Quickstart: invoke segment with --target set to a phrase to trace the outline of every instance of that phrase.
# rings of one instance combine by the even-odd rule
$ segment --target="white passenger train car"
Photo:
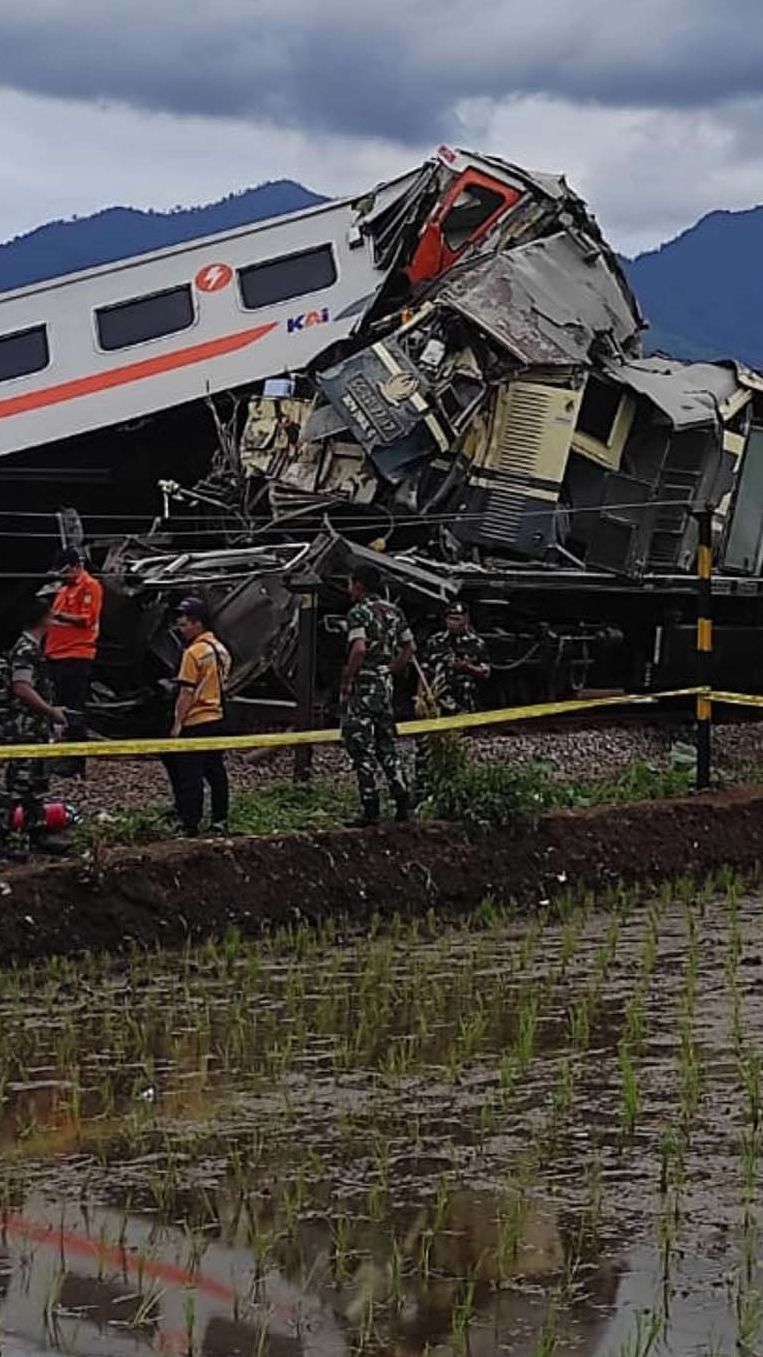
[[[454,265],[517,205],[558,195],[558,182],[479,155],[441,148],[434,158],[411,172],[372,190],[362,199],[346,199],[0,294],[0,456],[34,450],[167,411],[214,393],[249,386],[262,379],[304,369],[318,354],[347,337],[382,285],[401,264],[400,243],[405,237],[408,261],[403,270],[413,286],[427,283]]]
[[[0,296],[0,457],[127,421],[210,394],[304,367],[318,352],[348,334],[358,314],[384,276],[374,264],[372,241],[358,230],[352,200],[344,200],[19,289]]]
[[[425,284],[450,268],[518,204],[558,195],[558,182],[470,153],[441,148],[435,157],[410,173],[373,189],[362,200],[346,199],[0,294],[0,456],[36,449],[166,411],[214,393],[249,386],[262,379],[303,369],[322,351],[347,337],[382,285],[401,264],[400,241],[407,239],[408,262],[404,269],[412,285]]]

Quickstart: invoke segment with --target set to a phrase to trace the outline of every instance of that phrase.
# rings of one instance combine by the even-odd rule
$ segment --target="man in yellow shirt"
[[[178,687],[171,736],[192,740],[222,734],[224,729],[224,692],[231,666],[231,655],[211,629],[209,613],[205,602],[198,598],[187,598],[179,606],[177,628],[185,644],[185,648],[176,682]],[[204,782],[209,784],[211,796],[211,828],[214,833],[226,833],[229,805],[229,786],[223,751],[201,751],[166,755],[164,761],[171,781],[177,812],[186,835],[193,837],[198,836],[203,810]]]

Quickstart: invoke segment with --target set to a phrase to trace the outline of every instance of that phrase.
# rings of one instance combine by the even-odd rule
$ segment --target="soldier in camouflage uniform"
[[[490,671],[487,648],[484,641],[471,626],[468,610],[465,604],[456,602],[449,605],[445,615],[446,629],[433,635],[426,644],[422,660],[422,671],[443,716],[477,711],[477,698],[478,684],[489,677]]]
[[[48,743],[51,725],[66,725],[66,713],[52,703],[52,686],[48,676],[44,654],[44,640],[51,618],[49,601],[37,598],[30,604],[25,627],[4,662],[2,713],[4,742],[17,744]],[[0,807],[0,847],[15,853],[27,852],[30,845],[48,847],[45,835],[44,802],[49,789],[48,761],[19,759],[7,761]],[[25,820],[23,830],[12,832],[9,821],[14,809],[21,806]]]
[[[427,697],[424,710],[427,715],[453,715],[475,711],[478,705],[477,696],[478,683],[490,676],[486,644],[470,625],[468,610],[464,604],[455,602],[449,605],[445,614],[445,630],[432,634],[424,648],[421,664],[419,692]],[[415,741],[415,798],[419,804],[426,798],[431,779],[432,736],[424,735]]]
[[[341,684],[342,711],[341,730],[343,741],[356,772],[361,802],[361,814],[355,825],[376,824],[380,813],[377,773],[379,766],[383,770],[397,808],[396,819],[403,822],[409,818],[409,795],[395,741],[395,724],[393,704],[393,676],[405,669],[413,653],[413,636],[400,609],[379,597],[380,577],[374,566],[358,565],[348,584],[352,603],[348,616],[348,651]]]

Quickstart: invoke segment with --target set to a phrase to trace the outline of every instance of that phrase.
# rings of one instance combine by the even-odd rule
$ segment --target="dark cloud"
[[[460,101],[480,96],[498,100],[513,94],[543,94],[619,107],[694,108],[755,94],[763,82],[763,7],[755,0],[633,0],[456,0],[321,0],[216,0],[203,6],[196,0],[132,0],[123,4],[101,0],[2,0],[0,11],[0,83],[25,92],[85,100],[121,100],[136,107],[184,114],[247,117],[295,127],[386,138],[417,144],[450,135]]]

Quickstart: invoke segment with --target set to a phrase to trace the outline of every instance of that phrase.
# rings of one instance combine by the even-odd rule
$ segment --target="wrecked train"
[[[642,354],[643,318],[619,263],[582,200],[558,177],[532,174],[494,158],[444,149],[419,169],[358,199],[59,282],[58,302],[72,288],[61,324],[87,323],[96,336],[97,368],[57,382],[40,362],[34,374],[4,365],[15,392],[0,402],[0,429],[30,427],[15,444],[16,473],[34,475],[43,432],[70,456],[75,432],[93,470],[117,476],[131,448],[147,457],[140,492],[162,475],[163,507],[152,529],[110,548],[104,567],[110,600],[104,627],[103,679],[125,701],[175,662],[166,639],[166,609],[181,587],[208,591],[236,660],[235,685],[242,694],[268,672],[286,702],[293,687],[298,579],[316,580],[327,637],[337,634],[341,576],[350,555],[369,548],[420,627],[432,626],[443,599],[461,593],[491,645],[497,695],[508,701],[559,695],[586,685],[642,687],[682,684],[693,679],[694,563],[700,510],[714,512],[718,674],[759,689],[763,580],[763,378],[732,361],[690,364]],[[30,305],[45,297],[45,286],[0,300],[0,346],[32,330]],[[180,417],[180,455],[167,459],[167,420]],[[197,325],[193,344],[177,333]],[[48,361],[57,340],[44,332]]]

